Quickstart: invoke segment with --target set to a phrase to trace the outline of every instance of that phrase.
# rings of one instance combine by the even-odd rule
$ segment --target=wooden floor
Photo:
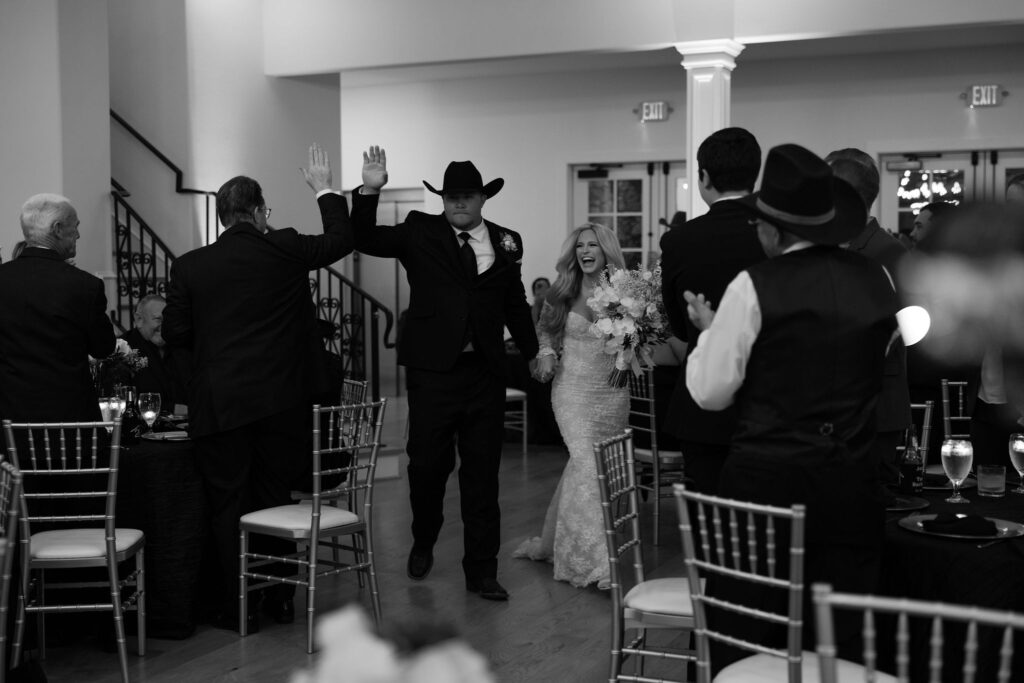
[[[531,446],[529,457],[523,459],[517,443],[506,443],[502,469],[503,544],[499,561],[499,578],[512,595],[508,603],[489,602],[465,591],[461,568],[462,542],[457,480],[451,479],[446,500],[446,523],[435,551],[435,567],[425,582],[412,582],[405,576],[405,563],[411,540],[406,479],[381,481],[375,493],[375,543],[384,619],[407,621],[427,614],[451,622],[467,641],[489,659],[499,682],[607,681],[611,598],[595,589],[577,589],[551,578],[551,565],[511,558],[512,549],[526,536],[539,534],[547,506],[568,456],[561,448]],[[200,626],[194,637],[181,641],[148,639],[146,657],[140,658],[133,653],[134,639],[130,640],[129,662],[132,682],[153,683],[188,681],[285,683],[295,669],[311,666],[318,656],[305,654],[305,626],[301,620],[284,627],[264,618],[261,632],[243,639],[231,632]],[[43,666],[51,682],[120,681],[116,655],[101,651],[95,635],[85,635],[71,646],[49,647]],[[680,542],[675,525],[674,503],[664,500],[660,547],[644,546],[655,577],[682,574]],[[365,589],[359,590],[353,577],[334,577],[319,593],[318,608],[322,613],[354,601],[368,605]],[[297,594],[296,609],[301,615],[304,599]]]

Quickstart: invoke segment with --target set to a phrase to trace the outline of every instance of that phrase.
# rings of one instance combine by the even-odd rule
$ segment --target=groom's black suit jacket
[[[467,323],[472,325],[474,347],[486,358],[488,367],[500,375],[505,369],[504,329],[506,325],[524,359],[536,357],[538,345],[521,277],[522,239],[518,233],[485,220],[495,255],[495,262],[489,269],[472,278],[466,273],[459,256],[457,237],[443,214],[432,215],[414,211],[398,226],[376,226],[377,195],[360,195],[358,187],[352,194],[352,217],[356,250],[373,256],[397,258],[405,268],[410,286],[410,303],[398,351],[398,362],[408,367],[444,373],[454,367],[463,349]]]
[[[162,329],[166,343],[192,349],[193,365],[189,407],[190,433],[195,437],[228,431],[304,404],[311,405],[311,398],[326,378],[309,281],[309,270],[329,265],[351,252],[352,244],[346,200],[330,192],[318,198],[325,235],[303,235],[290,228],[261,234],[251,223],[236,224],[219,236],[216,242],[183,255],[173,264]]]

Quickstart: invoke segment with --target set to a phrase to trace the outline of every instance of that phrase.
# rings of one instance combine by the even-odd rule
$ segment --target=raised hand
[[[376,146],[371,146],[363,155],[362,180],[365,189],[373,191],[378,191],[386,185],[388,178],[386,166],[386,154],[383,148]]]
[[[688,290],[684,292],[684,298],[687,303],[687,309],[690,320],[699,330],[704,330],[711,326],[715,313],[703,294],[695,294]]]
[[[328,153],[315,142],[309,149],[308,168],[300,169],[306,182],[314,192],[331,189],[332,175]]]

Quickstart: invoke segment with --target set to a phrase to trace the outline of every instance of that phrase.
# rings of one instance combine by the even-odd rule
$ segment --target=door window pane
[[[608,180],[592,180],[588,182],[588,211],[592,213],[608,213],[613,211],[612,192],[612,181]]]
[[[959,169],[951,170],[934,170],[904,171],[897,193],[899,200],[899,207],[901,211],[911,210],[915,212],[928,203],[942,201],[960,204],[964,198],[964,171]]]
[[[619,238],[621,247],[625,249],[638,248],[642,247],[642,216],[619,216],[616,222],[616,233]]]
[[[616,211],[620,212],[642,212],[642,180],[623,180],[616,183],[617,193]]]

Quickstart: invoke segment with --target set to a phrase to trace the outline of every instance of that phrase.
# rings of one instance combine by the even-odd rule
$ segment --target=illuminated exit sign
[[[641,122],[656,121],[664,121],[668,119],[672,109],[667,101],[651,101],[647,102],[641,102],[638,108],[634,109],[634,113],[638,114]]]
[[[982,84],[980,85],[971,85],[964,94],[967,104],[971,108],[998,106],[1002,103],[1002,98],[1006,94],[999,85],[993,84]]]

